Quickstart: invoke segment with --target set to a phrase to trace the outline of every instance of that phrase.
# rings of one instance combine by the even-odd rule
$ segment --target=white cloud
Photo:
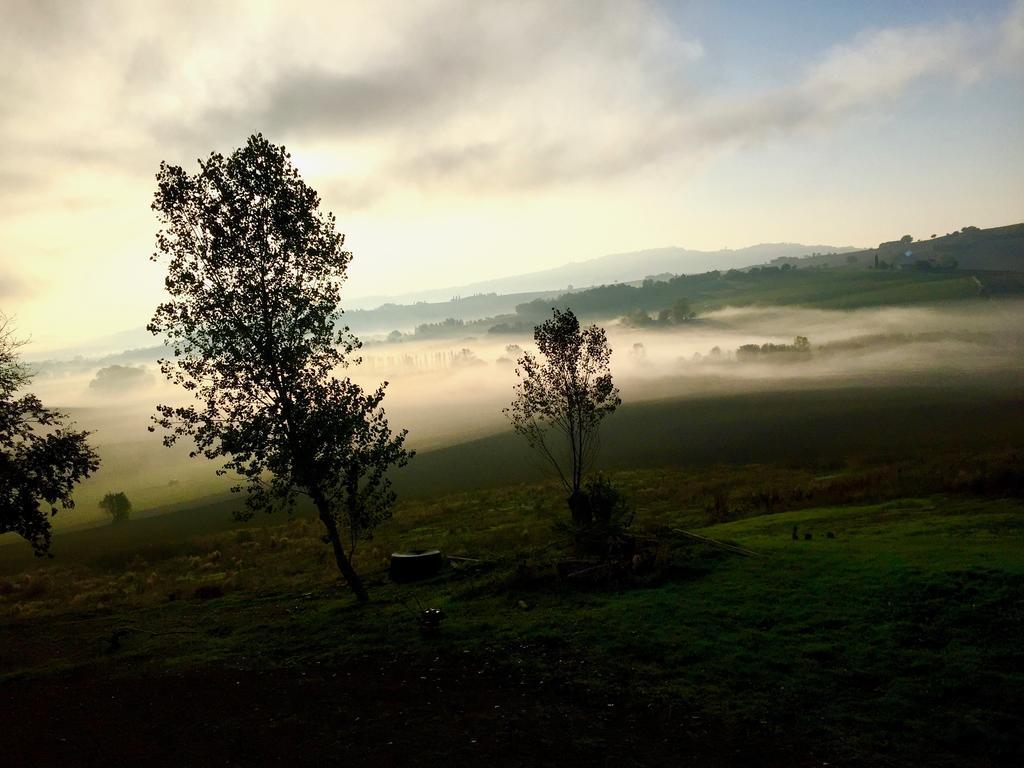
[[[761,93],[702,93],[691,66],[705,55],[701,42],[678,30],[654,3],[598,2],[440,2],[331,3],[304,6],[300,15],[289,5],[238,3],[15,3],[2,36],[0,98],[6,107],[0,126],[5,174],[46,179],[75,167],[115,168],[128,175],[151,174],[160,158],[184,163],[214,148],[229,150],[255,129],[302,147],[313,143],[341,155],[374,157],[375,163],[343,181],[348,189],[384,191],[395,185],[474,190],[532,187],[636,173],[651,163],[696,156],[781,133],[819,127],[856,110],[894,102],[912,85],[932,76],[965,82],[1019,58],[1024,47],[1024,3],[1016,4],[997,30],[979,23],[883,29],[861,35],[822,54],[798,80]],[[11,186],[0,178],[0,206]]]
[[[0,126],[5,171],[48,177],[52,168],[98,165],[151,174],[160,157],[182,162],[212,149],[236,147],[248,133],[261,129],[280,141],[332,143],[338,152],[374,154],[425,181],[475,174],[489,146],[494,170],[510,172],[510,184],[538,181],[553,151],[574,156],[550,168],[554,178],[598,163],[605,147],[633,139],[634,125],[674,109],[686,78],[686,66],[702,56],[700,42],[676,34],[657,7],[643,2],[487,3],[436,1],[304,5],[301,16],[285,5],[112,3],[83,5],[16,3],[1,35],[0,98],[6,107]]]
[[[1024,66],[1024,0],[1017,0],[1011,8],[1001,28],[1001,38],[998,45],[996,61],[1006,71],[1020,73]]]
[[[861,34],[826,51],[819,59],[811,63],[798,80],[758,94],[722,94],[703,102],[696,114],[683,121],[682,132],[690,136],[695,146],[707,148],[752,144],[772,136],[824,129],[859,110],[898,111],[898,103],[914,85],[933,79],[940,82],[940,87],[968,84],[1004,69],[1024,18],[1023,1],[996,28],[982,24],[949,23],[945,25],[882,29]]]

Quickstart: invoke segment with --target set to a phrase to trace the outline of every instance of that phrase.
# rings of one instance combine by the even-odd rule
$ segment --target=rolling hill
[[[934,235],[924,240],[914,240],[909,234],[901,239],[883,243],[877,248],[841,253],[822,253],[796,258],[785,256],[773,258],[770,263],[779,266],[786,264],[796,267],[823,266],[837,267],[848,266],[873,266],[876,258],[885,265],[914,266],[921,262],[940,266],[955,265],[958,269],[1013,272],[1024,272],[1024,222],[1006,226],[984,229],[970,226],[942,236]]]
[[[428,289],[398,296],[376,295],[349,300],[348,305],[354,308],[371,309],[384,304],[411,304],[417,302],[444,302],[455,296],[469,296],[494,293],[501,294],[536,292],[562,292],[573,288],[642,280],[649,276],[665,274],[688,274],[747,267],[781,258],[794,258],[817,252],[844,253],[857,250],[851,246],[809,245],[790,243],[761,244],[734,250],[705,251],[668,247],[613,254],[579,262],[573,262],[549,269],[438,289]]]

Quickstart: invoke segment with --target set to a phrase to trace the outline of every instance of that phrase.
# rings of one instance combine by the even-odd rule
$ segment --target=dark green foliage
[[[663,324],[660,315],[657,319],[653,318],[645,311],[637,309],[628,313],[621,318],[622,325],[634,328],[648,328]]]
[[[116,364],[99,369],[89,385],[90,389],[107,393],[115,394],[143,386],[150,382],[150,376],[143,367]]]
[[[887,261],[880,262],[880,269],[806,268],[784,270],[778,267],[718,272],[672,278],[647,287],[618,284],[566,294],[555,300],[541,299],[517,305],[515,318],[497,317],[486,321],[486,328],[500,323],[511,330],[520,324],[541,322],[552,306],[562,309],[572,309],[579,317],[596,319],[627,315],[647,325],[657,325],[657,317],[650,316],[684,297],[699,314],[723,307],[758,305],[789,306],[796,305],[835,309],[911,304],[976,298],[984,293],[975,280],[961,269],[901,270],[881,268]],[[1024,286],[1021,275],[976,274],[983,287],[998,280],[1000,294],[1023,294]]]
[[[811,344],[806,336],[796,336],[793,345],[766,343],[760,345],[754,344],[741,345],[736,352],[736,359],[740,361],[746,361],[769,358],[775,360],[805,360],[810,358],[811,352]]]
[[[488,328],[487,333],[495,335],[502,335],[506,334],[513,335],[517,335],[525,333],[531,329],[529,323],[517,322],[510,323],[504,322],[495,324]]]
[[[443,321],[435,323],[427,323],[418,325],[415,330],[415,336],[418,338],[428,338],[441,337],[460,330],[466,325],[462,319],[451,318],[447,318]]]
[[[0,533],[16,533],[31,544],[36,555],[48,555],[51,538],[51,518],[58,513],[58,508],[69,509],[74,507],[72,492],[75,485],[95,472],[99,466],[99,457],[86,441],[90,433],[73,429],[63,413],[45,407],[37,396],[29,393],[18,395],[31,381],[31,374],[21,362],[17,351],[20,345],[6,319],[0,315]]]
[[[110,515],[114,524],[127,522],[130,516],[132,505],[130,501],[122,491],[117,493],[107,493],[99,503],[100,508],[105,512]]]
[[[652,317],[644,310],[636,309],[621,318],[623,325],[636,328],[655,328],[679,325],[692,321],[696,316],[688,299],[679,297],[673,304],[672,308],[659,310],[656,317]],[[653,281],[645,281],[643,289],[650,290],[656,285]]]
[[[213,152],[192,176],[179,167],[161,164],[153,207],[161,223],[154,260],[167,263],[166,289],[171,298],[158,307],[148,329],[173,350],[173,358],[160,361],[166,377],[194,394],[200,405],[158,407],[155,423],[167,431],[165,445],[187,436],[194,439],[198,454],[225,461],[221,472],[234,471],[244,477],[249,511],[292,507],[299,493],[311,497],[326,530],[340,571],[361,599],[367,595],[349,561],[356,542],[389,516],[395,498],[386,470],[409,460],[404,431],[394,436],[380,407],[387,382],[368,393],[347,378],[335,378],[334,370],[348,366],[361,343],[341,324],[340,292],[351,257],[331,215],[319,213],[319,195],[302,181],[285,150],[257,134],[228,158]]]
[[[599,474],[585,482],[577,494],[571,522],[558,522],[554,529],[570,537],[579,555],[594,556],[604,559],[614,555],[623,543],[622,538],[633,524],[635,511],[623,492],[605,475]]]
[[[634,521],[635,511],[620,489],[613,484],[611,480],[601,473],[585,483],[580,493],[591,521],[583,525],[577,525],[574,533],[577,547],[603,557],[613,556],[621,544],[621,539],[626,533]]]
[[[593,518],[594,524],[600,526],[610,534],[617,534],[625,532],[631,525],[633,521],[634,513],[623,493],[604,474],[599,474],[587,482],[583,489],[588,501]]]
[[[579,316],[611,316],[615,314],[632,311],[638,306],[637,297],[643,292],[658,294],[666,284],[659,282],[647,289],[623,284],[607,285],[562,295],[555,302],[545,299],[539,299],[516,306],[516,315],[524,321],[537,323],[542,322],[554,306],[562,311],[570,309]]]
[[[592,466],[599,450],[599,423],[622,403],[609,368],[611,352],[604,330],[594,325],[583,329],[573,312],[554,309],[551,318],[537,327],[533,336],[542,358],[527,352],[518,359],[516,373],[520,381],[515,387],[516,396],[510,408],[504,409],[515,431],[554,468],[569,498],[574,523],[587,524],[593,520],[581,492],[584,475]]]
[[[689,300],[685,298],[679,298],[674,303],[670,311],[670,318],[674,323],[679,324],[687,322],[695,318],[696,314],[691,305]]]

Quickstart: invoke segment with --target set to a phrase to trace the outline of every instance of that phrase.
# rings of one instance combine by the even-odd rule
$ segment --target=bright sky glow
[[[614,252],[671,245],[712,250],[775,241],[870,245],[908,233],[924,237],[968,225],[991,226],[1024,221],[1024,2],[742,3],[396,1],[359,3],[57,2],[0,0],[0,307],[39,348],[64,347],[145,324],[160,296],[162,272],[148,261],[156,226],[149,205],[160,160],[195,168],[195,160],[213,150],[228,152],[257,130],[292,149],[297,164],[337,218],[354,254],[349,295],[393,294],[524,272]]]

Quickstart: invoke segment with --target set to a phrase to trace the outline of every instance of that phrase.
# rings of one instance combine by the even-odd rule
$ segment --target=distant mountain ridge
[[[438,289],[430,289],[393,296],[377,295],[348,299],[345,307],[353,309],[372,309],[385,304],[406,304],[420,301],[433,302],[446,301],[455,296],[468,296],[491,293],[506,294],[566,291],[570,286],[577,288],[641,280],[648,276],[663,274],[692,274],[753,266],[781,258],[797,258],[816,253],[844,253],[862,250],[851,246],[809,245],[793,243],[766,243],[733,250],[703,251],[674,247],[667,247],[612,254],[538,271]]]

